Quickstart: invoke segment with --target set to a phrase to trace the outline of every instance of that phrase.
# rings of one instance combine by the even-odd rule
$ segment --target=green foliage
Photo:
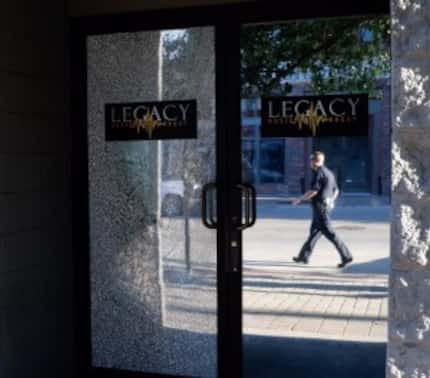
[[[322,19],[293,21],[274,25],[255,25],[244,28],[241,40],[241,54],[242,58],[241,75],[243,96],[248,96],[256,91],[260,94],[267,95],[275,93],[287,95],[291,92],[291,75],[300,73],[305,74],[310,81],[312,91],[317,94],[344,91],[351,93],[356,92],[367,92],[370,96],[379,97],[375,78],[388,77],[390,70],[390,24],[388,16],[374,16],[376,17],[356,18]]]

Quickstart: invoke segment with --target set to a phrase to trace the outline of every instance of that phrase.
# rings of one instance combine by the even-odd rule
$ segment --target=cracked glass
[[[205,228],[200,219],[202,185],[215,180],[215,76],[214,31],[211,26],[185,29],[96,35],[87,37],[88,152],[90,248],[91,340],[93,366],[182,376],[215,377],[217,373],[217,322],[216,231]],[[105,104],[190,99],[197,100],[197,139],[121,141],[105,141]]]

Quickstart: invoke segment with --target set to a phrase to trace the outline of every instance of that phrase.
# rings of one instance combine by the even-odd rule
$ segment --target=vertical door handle
[[[241,201],[242,199],[242,194],[246,195],[245,196],[245,205],[244,203],[245,211],[245,222],[242,222],[242,214],[241,216],[239,225],[235,228],[238,230],[243,230],[247,228],[248,226],[250,215],[250,208],[249,204],[250,200],[249,195],[249,189],[243,184],[237,184],[236,187],[237,188],[241,191]]]
[[[245,214],[245,222],[242,223],[242,220],[236,228],[238,230],[243,230],[247,228],[251,227],[255,224],[256,220],[256,190],[251,184],[247,183],[243,183],[241,184],[237,184],[236,187],[238,189],[245,195],[245,202],[244,206]]]
[[[254,186],[248,183],[244,183],[243,185],[248,188],[251,204],[251,216],[248,225],[248,227],[252,227],[256,222],[257,216],[257,205],[256,194],[256,190]]]
[[[202,223],[208,228],[213,229],[217,228],[217,224],[216,219],[214,213],[215,212],[214,205],[214,193],[216,193],[216,183],[208,183],[203,186],[202,191],[201,211],[201,215]],[[210,196],[209,201],[207,200]]]

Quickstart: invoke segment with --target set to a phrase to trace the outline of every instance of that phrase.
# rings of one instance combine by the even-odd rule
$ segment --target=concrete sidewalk
[[[310,210],[306,207],[295,207],[287,205],[275,205],[267,202],[259,205],[259,210],[265,216],[259,218],[255,226],[244,232],[243,248],[244,270],[243,279],[244,307],[244,330],[246,334],[318,338],[342,340],[359,340],[373,342],[385,342],[387,337],[387,310],[389,255],[389,207],[379,207],[337,208],[333,215],[333,224],[335,229],[350,248],[354,256],[354,263],[341,270],[335,267],[340,260],[334,247],[324,238],[318,241],[309,265],[295,264],[291,258],[297,254],[307,236],[310,224]]]
[[[265,209],[265,216],[258,218],[256,225],[243,233],[243,322],[245,334],[286,336],[290,337],[345,340],[362,340],[372,342],[382,342],[386,341],[389,256],[389,208],[375,208],[337,209],[334,215],[334,226],[354,254],[354,263],[341,270],[336,268],[339,258],[333,246],[323,238],[318,243],[308,266],[292,263],[292,257],[297,254],[308,233],[310,212],[308,207],[272,206]],[[191,223],[191,274],[186,273],[183,244],[177,242],[183,239],[183,222],[178,218],[167,220],[163,228],[163,261],[166,313],[166,321],[170,327],[199,332],[216,332],[216,291],[216,233],[203,227],[199,219],[193,219]]]
[[[290,260],[299,250],[309,230],[310,210],[307,206],[294,207],[267,203],[259,204],[257,224],[243,233],[243,306],[244,366],[247,378],[283,378],[291,375],[295,378],[330,377],[379,378],[384,374],[387,325],[387,305],[389,254],[389,207],[338,207],[334,214],[334,227],[352,250],[355,259],[353,264],[341,270],[336,268],[339,258],[332,245],[324,239],[319,241],[309,265],[297,265]],[[190,366],[190,375],[194,376],[195,354],[207,357],[198,361],[207,365],[207,369],[213,369],[216,363],[217,309],[217,269],[217,265],[216,232],[204,227],[199,218],[190,219],[190,271],[187,270],[184,236],[184,219],[172,217],[162,219],[162,259],[164,307],[163,325],[174,335],[176,342],[165,344],[172,354],[188,344],[183,363]]]
[[[284,266],[285,270],[249,269],[244,270],[243,310],[244,333],[251,335],[273,336],[375,342],[385,342],[387,337],[387,282],[386,277],[377,277],[373,275],[326,272],[305,267],[301,272],[294,271],[288,272],[288,266]]]

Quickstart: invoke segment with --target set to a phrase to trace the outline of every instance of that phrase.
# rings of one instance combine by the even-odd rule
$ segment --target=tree
[[[246,97],[253,94],[268,95],[275,93],[288,96],[292,88],[291,75],[302,73],[307,77],[315,94],[344,91],[351,92],[367,92],[371,96],[378,96],[375,78],[388,77],[390,70],[390,27],[389,16],[368,16],[359,18],[299,20],[275,25],[255,25],[246,27],[241,37],[241,65],[242,95]]]

